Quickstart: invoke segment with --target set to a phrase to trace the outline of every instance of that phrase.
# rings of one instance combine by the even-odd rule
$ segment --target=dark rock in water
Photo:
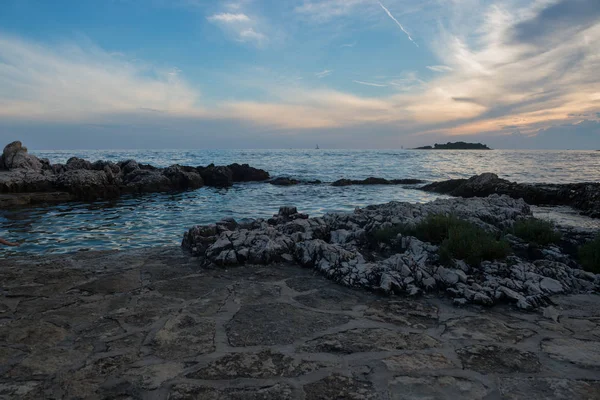
[[[206,167],[198,167],[198,170],[206,185],[216,187],[229,187],[233,185],[233,173],[231,169],[227,167],[223,166],[216,166],[213,164],[211,164]]]
[[[241,182],[260,181],[264,181],[269,179],[270,177],[268,172],[264,170],[251,167],[247,164],[239,164],[235,163],[228,166],[228,167],[232,172],[232,178],[233,182]]]
[[[174,165],[163,170],[162,174],[170,180],[172,186],[176,188],[176,190],[190,190],[197,189],[204,186],[204,180],[195,168],[189,167],[183,167],[178,165]]]
[[[37,171],[42,170],[42,162],[35,156],[28,154],[27,148],[23,146],[20,141],[14,141],[6,146],[0,159],[0,169],[6,169],[10,170],[15,169],[23,169]]]
[[[300,181],[293,178],[285,177],[278,177],[268,182],[273,185],[280,186],[289,186],[296,185],[300,184]]]
[[[104,171],[96,171],[85,169],[78,169],[68,171],[59,175],[56,180],[56,187],[61,190],[71,193],[78,199],[85,200],[94,200],[98,198],[111,198],[119,195],[119,191],[118,187],[114,185]]]
[[[79,169],[91,170],[92,168],[92,163],[86,160],[76,157],[71,157],[67,162],[65,167],[67,171],[74,170],[81,170]]]
[[[421,187],[422,190],[460,197],[485,197],[495,193],[504,194],[516,199],[521,198],[531,205],[562,205],[569,206],[582,211],[584,215],[600,219],[600,183],[550,184],[529,184],[512,182],[500,178],[495,174],[489,172],[466,179],[458,179],[432,183]]]
[[[171,180],[159,171],[154,171],[139,169],[123,176],[124,192],[137,193],[164,192],[172,190]]]
[[[397,179],[389,180],[382,178],[370,177],[363,180],[359,180],[341,179],[336,181],[331,184],[333,186],[339,186],[362,185],[399,185],[403,184],[410,185],[415,184],[424,183],[424,181],[416,179]]]
[[[218,187],[227,187],[238,181],[263,181],[269,178],[269,174],[264,170],[253,168],[246,164],[232,164],[231,167],[210,165],[206,167],[195,167],[175,165],[165,168],[158,168],[148,164],[141,164],[134,160],[127,160],[116,163],[100,160],[93,163],[77,157],[71,157],[66,164],[52,164],[46,159],[40,159],[27,153],[27,149],[19,141],[8,144],[0,157],[0,194],[12,194],[3,197],[0,206],[19,205],[41,202],[79,200],[90,201],[117,197],[125,193],[143,193],[194,190],[206,185]],[[48,195],[39,194],[48,192]]]

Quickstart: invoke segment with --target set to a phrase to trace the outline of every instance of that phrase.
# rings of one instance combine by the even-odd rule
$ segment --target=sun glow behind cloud
[[[405,9],[401,0],[386,5],[360,0],[326,0],[319,2],[305,1],[293,7],[287,18],[303,18],[318,27],[352,15],[365,15],[373,25],[389,27],[391,17],[402,30],[395,27],[398,37],[415,44],[412,51],[430,51],[436,61],[393,77],[359,76],[317,67],[290,82],[245,72],[249,87],[260,87],[261,98],[231,98],[214,101],[201,96],[202,79],[192,85],[187,77],[188,72],[173,67],[159,68],[123,55],[110,53],[87,42],[48,45],[8,35],[0,35],[0,117],[16,120],[65,121],[96,121],[107,115],[155,113],[171,119],[190,118],[201,120],[233,120],[269,129],[281,129],[300,135],[302,131],[365,126],[396,127],[405,134],[459,135],[520,133],[528,136],[559,123],[576,123],[584,119],[596,120],[600,111],[600,47],[594,44],[600,43],[600,5],[594,0],[575,0],[567,7],[568,1],[498,1],[491,5],[485,1],[436,0],[448,14],[434,16],[440,28],[433,37],[419,36],[418,29],[410,35],[400,23],[402,16],[389,11]],[[251,9],[252,2],[226,4],[204,17],[204,21],[219,27],[234,43],[256,45],[255,51],[272,51],[264,19]],[[459,21],[464,13],[477,13],[478,26],[465,27]],[[359,51],[356,41],[345,41],[335,47],[346,51]]]

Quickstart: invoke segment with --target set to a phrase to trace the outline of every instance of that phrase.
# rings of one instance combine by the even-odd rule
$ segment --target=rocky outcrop
[[[42,170],[43,165],[41,160],[34,156],[29,154],[27,148],[23,146],[20,141],[14,141],[6,146],[0,159],[0,169],[8,169],[8,170],[21,168],[29,170],[39,171]]]
[[[583,214],[594,218],[600,218],[600,183],[548,184],[535,183],[531,184],[511,182],[500,178],[495,174],[485,173],[468,179],[457,179],[433,183],[424,186],[420,189],[427,191],[461,197],[484,197],[493,194],[503,194],[516,199],[522,198],[530,205],[558,205],[569,206],[582,211]]]
[[[336,181],[331,184],[333,186],[339,186],[362,185],[412,185],[417,184],[424,183],[424,181],[417,179],[397,179],[389,180],[382,178],[370,177],[362,180],[358,180],[342,179]]]
[[[114,198],[126,193],[143,193],[192,190],[205,186],[230,187],[234,182],[263,181],[270,178],[266,171],[251,167],[247,164],[232,164],[228,166],[216,166],[212,164],[206,167],[194,167],[175,165],[165,168],[157,168],[151,165],[138,163],[134,160],[127,160],[116,163],[105,161],[92,162],[76,157],[70,158],[66,164],[51,164],[48,160],[40,159],[28,153],[19,141],[7,145],[0,159],[0,206],[19,205],[41,202],[76,200],[92,201],[98,199]]]
[[[486,261],[475,267],[468,265],[461,260],[456,260],[450,265],[441,262],[436,245],[420,241],[415,237],[398,234],[387,244],[379,243],[374,250],[369,238],[376,232],[399,224],[413,225],[430,214],[452,214],[470,221],[491,232],[501,232],[512,226],[516,220],[531,215],[529,207],[523,200],[516,200],[506,196],[492,195],[486,198],[458,199],[441,199],[427,204],[391,203],[363,208],[347,214],[328,214],[318,218],[310,218],[305,214],[298,213],[295,207],[282,207],[277,215],[267,220],[225,220],[213,225],[192,227],[184,236],[182,246],[207,264],[226,266],[246,264],[267,264],[281,262],[294,262],[308,268],[314,268],[329,278],[344,285],[361,287],[378,292],[414,295],[432,291],[443,291],[453,298],[457,304],[472,303],[487,305],[508,301],[525,310],[549,304],[548,297],[554,294],[584,292],[600,290],[600,276],[580,270],[575,262],[554,245],[543,249],[538,259],[525,259],[514,255],[503,261]]]

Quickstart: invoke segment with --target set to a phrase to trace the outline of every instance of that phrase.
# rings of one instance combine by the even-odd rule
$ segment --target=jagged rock
[[[512,182],[499,178],[496,174],[486,173],[466,179],[457,179],[433,183],[423,186],[422,190],[462,197],[484,197],[493,194],[503,194],[517,199],[522,197],[528,204],[537,205],[566,205],[583,211],[584,214],[594,218],[600,218],[600,183],[550,184],[529,184]]]
[[[134,170],[123,177],[124,191],[138,193],[159,192],[163,192],[171,190],[171,181],[159,171],[146,170],[138,168],[139,169]]]
[[[41,171],[43,166],[42,162],[36,157],[28,153],[27,147],[26,149],[19,140],[6,145],[0,158],[0,169],[6,169],[10,170],[23,168],[22,169],[37,171]]]
[[[178,165],[174,165],[167,168],[162,172],[170,181],[172,187],[176,190],[190,190],[197,189],[205,185],[201,176],[194,167],[183,167]]]
[[[72,157],[68,159],[68,160],[65,167],[67,171],[73,170],[77,170],[81,169],[90,170],[92,169],[92,163],[86,160],[76,157]]]
[[[241,164],[234,163],[227,166],[232,172],[232,176],[233,182],[241,182],[260,181],[264,181],[269,179],[270,177],[268,172],[264,170],[251,167],[247,164]]]
[[[71,193],[80,199],[87,200],[93,200],[99,198],[109,198],[118,196],[119,193],[117,188],[111,184],[109,179],[104,171],[95,171],[84,169],[79,169],[75,170],[71,170],[59,175],[56,180],[56,186],[60,189]]]
[[[198,166],[198,170],[205,183],[209,186],[220,187],[229,187],[233,185],[233,173],[231,169],[227,167],[223,166],[215,166],[212,164],[204,168]]]
[[[196,226],[185,233],[182,246],[201,258],[204,263],[220,265],[263,264],[293,261],[306,268],[314,268],[329,278],[344,285],[361,287],[379,292],[405,294],[413,296],[429,291],[443,291],[458,304],[473,303],[489,306],[499,302],[510,302],[523,309],[532,309],[549,305],[549,296],[560,293],[587,292],[600,289],[600,277],[554,260],[538,260],[532,263],[513,255],[503,261],[485,261],[475,268],[457,259],[453,266],[440,265],[437,246],[423,242],[414,237],[398,235],[392,247],[386,246],[381,250],[388,253],[372,256],[367,237],[371,233],[396,224],[414,224],[430,214],[454,214],[493,232],[499,232],[510,227],[517,220],[531,215],[530,208],[523,201],[504,196],[493,195],[487,198],[453,199],[441,199],[426,204],[392,203],[358,209],[354,213],[328,214],[320,218],[310,218],[290,206],[281,207],[278,214],[267,220],[254,220],[239,224],[232,220],[208,226]],[[560,253],[560,248],[553,248],[553,252]]]

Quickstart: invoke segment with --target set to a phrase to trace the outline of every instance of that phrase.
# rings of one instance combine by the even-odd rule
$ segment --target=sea
[[[100,160],[118,161],[130,159],[160,167],[176,164],[193,166],[215,164],[247,163],[254,167],[265,169],[274,177],[291,177],[305,181],[322,180],[322,184],[281,187],[263,183],[240,183],[226,189],[206,187],[193,191],[124,197],[113,201],[20,207],[0,211],[0,235],[9,240],[23,242],[19,248],[0,247],[0,254],[7,256],[20,253],[44,254],[96,250],[123,249],[180,244],[184,232],[194,225],[213,223],[225,217],[242,218],[269,218],[283,205],[292,205],[313,217],[332,212],[349,212],[358,207],[392,201],[411,202],[427,202],[444,196],[418,191],[418,185],[332,187],[330,183],[341,178],[362,179],[373,176],[390,179],[415,178],[429,182],[457,178],[467,178],[479,173],[492,172],[503,178],[519,182],[571,183],[600,181],[600,151],[536,151],[514,150],[471,151],[369,150],[283,149],[278,150],[75,150],[29,151],[39,157],[47,158],[53,163],[65,163],[70,157],[77,156],[91,161]],[[534,207],[535,215],[561,224],[600,230],[600,221],[580,216],[577,212],[566,207]]]

